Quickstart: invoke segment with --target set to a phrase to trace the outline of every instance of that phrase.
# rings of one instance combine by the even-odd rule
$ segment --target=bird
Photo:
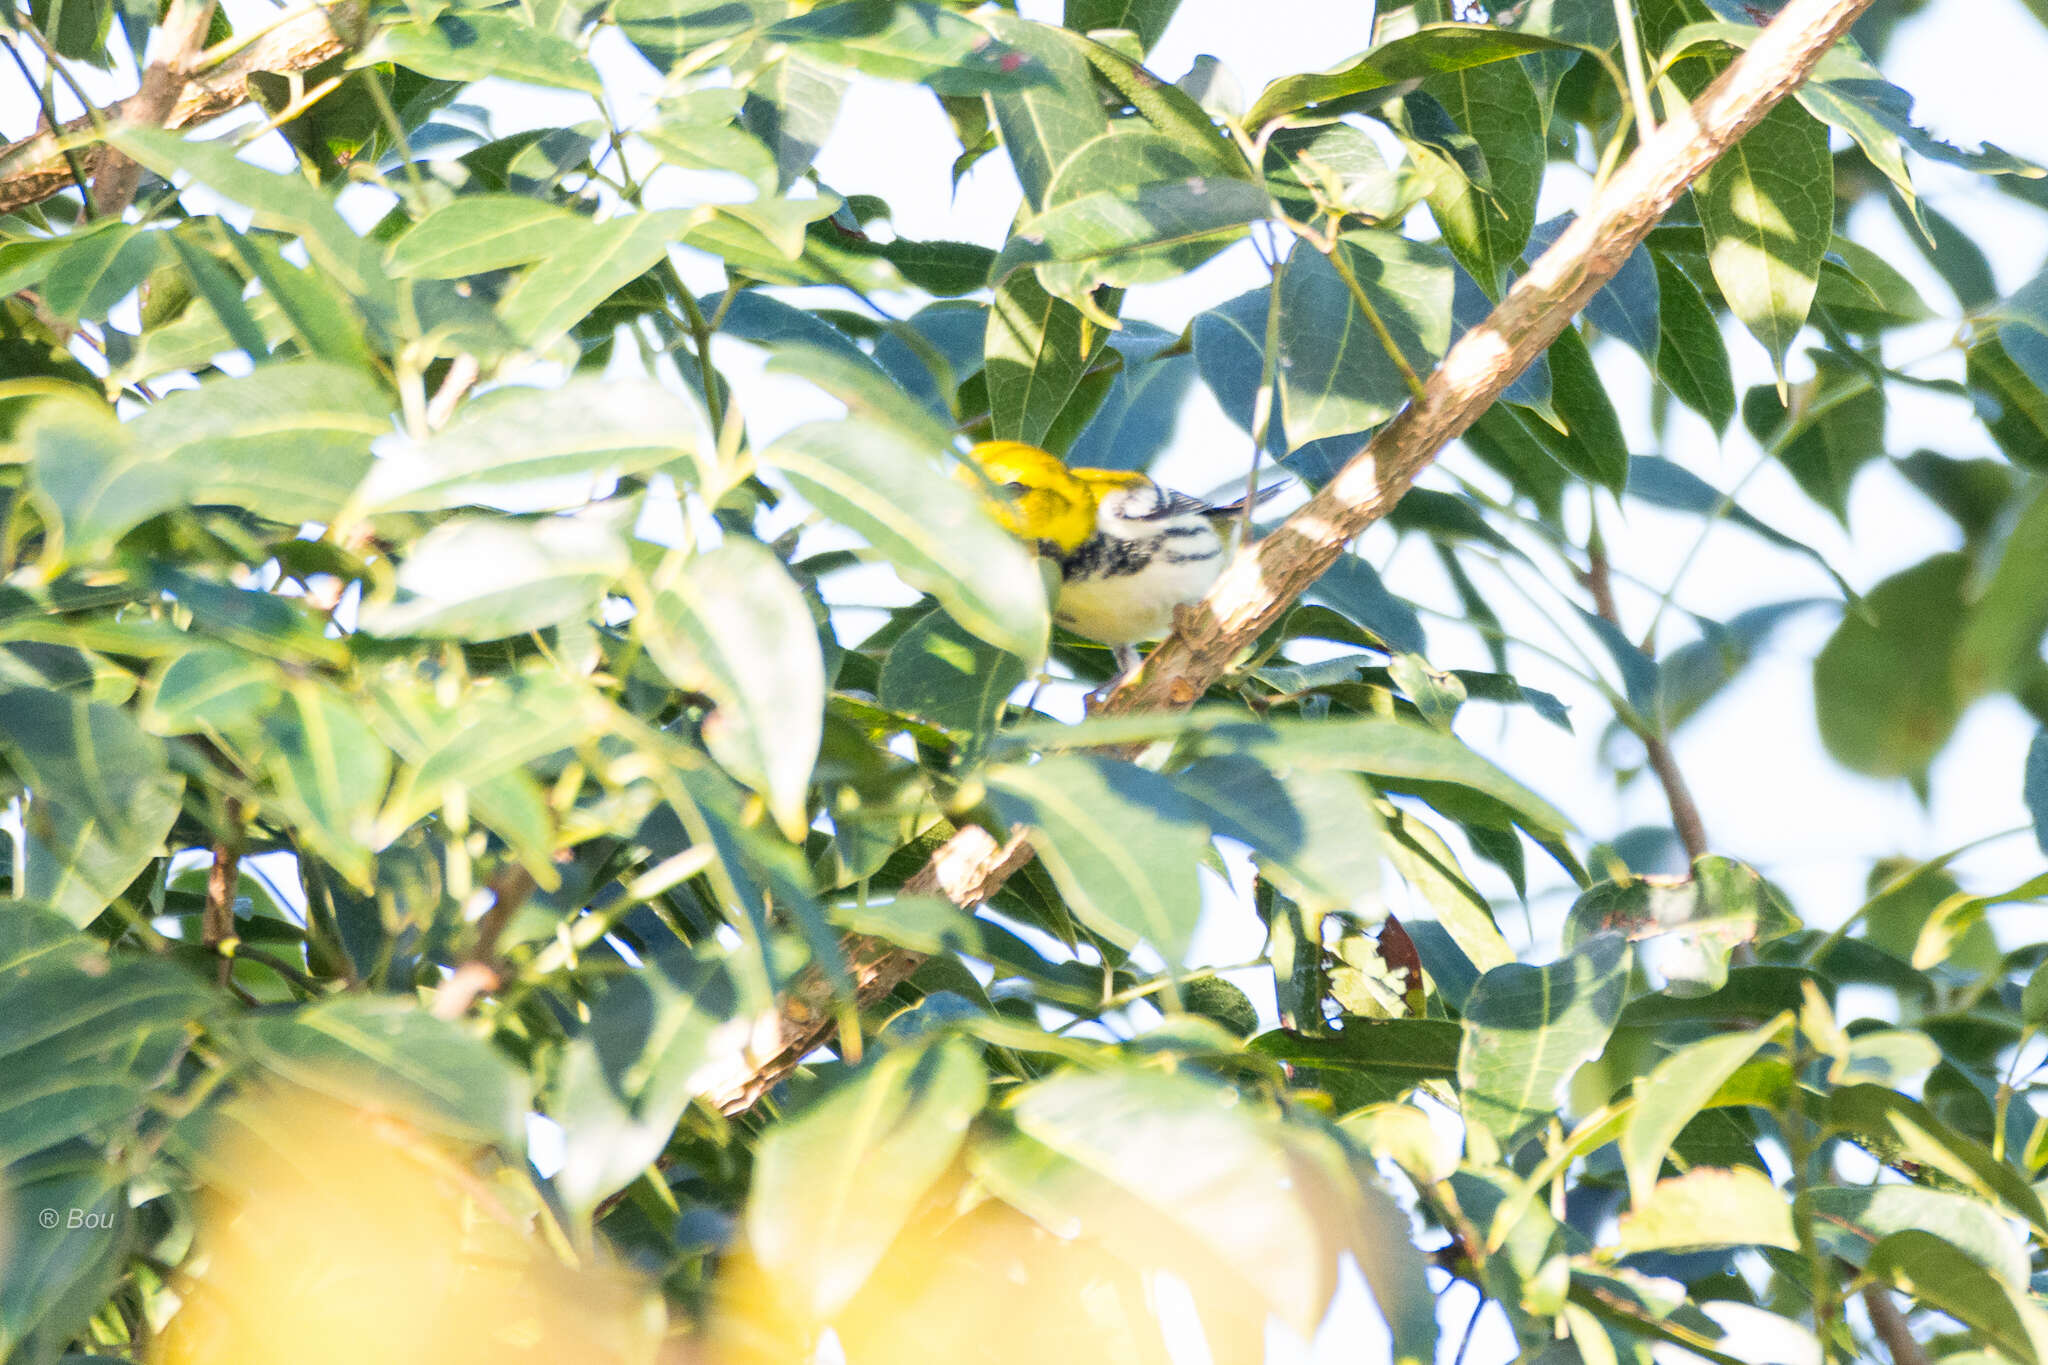
[[[968,452],[998,522],[1058,565],[1061,578],[1053,619],[1078,635],[1111,646],[1121,675],[1138,664],[1137,643],[1162,639],[1173,630],[1176,607],[1198,601],[1221,573],[1226,542],[1219,525],[1244,512],[1245,500],[1220,505],[1160,486],[1142,472],[1068,466],[1054,454],[1019,440],[994,440],[977,444]],[[1285,482],[1267,485],[1251,496],[1254,507],[1285,487]]]

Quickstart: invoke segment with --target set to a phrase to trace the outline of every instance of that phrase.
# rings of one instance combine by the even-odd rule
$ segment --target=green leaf
[[[71,234],[64,249],[51,259],[39,290],[43,304],[53,316],[66,320],[99,320],[137,288],[157,265],[168,242],[164,234],[124,224],[114,228]]]
[[[1876,776],[1919,778],[1944,746],[1959,720],[1965,698],[1958,692],[1953,661],[1968,616],[1963,591],[1971,567],[1967,556],[1941,553],[1883,581],[1864,597],[1864,613],[1847,615],[1814,661],[1815,709],[1821,736],[1830,754],[1850,769]]]
[[[371,885],[376,810],[383,797],[390,772],[390,754],[366,724],[359,706],[323,683],[307,678],[289,680],[283,705],[262,718],[261,767],[277,791],[279,804],[297,825],[297,835],[359,887]]]
[[[1678,1048],[1634,1084],[1634,1108],[1618,1142],[1632,1201],[1637,1208],[1649,1208],[1665,1157],[1678,1134],[1708,1105],[1725,1083],[1763,1047],[1777,1040],[1791,1020],[1782,1015],[1757,1029],[1704,1039]]]
[[[2021,508],[2003,543],[1995,566],[1972,604],[1955,646],[1954,663],[1957,688],[1965,698],[2011,687],[2040,665],[2043,634],[2048,631],[2048,489],[2043,489]]]
[[[1540,838],[1557,838],[1574,826],[1560,812],[1457,739],[1427,727],[1388,719],[1330,719],[1313,722],[1279,722],[1264,730],[1219,732],[1203,742],[1240,748],[1274,766],[1342,769],[1363,773],[1382,789],[1418,795],[1431,802],[1456,801],[1452,791],[1466,795],[1474,804],[1460,814],[1482,817],[1497,825],[1519,824]]]
[[[1600,1054],[1619,1016],[1627,982],[1630,953],[1625,937],[1601,934],[1559,961],[1542,967],[1515,962],[1488,970],[1476,983],[1466,1003],[1459,1077],[1466,1118],[1488,1129],[1504,1150],[1512,1150],[1523,1136],[1559,1112],[1563,1088],[1580,1065]]]
[[[787,1301],[813,1320],[829,1319],[856,1296],[895,1238],[955,1158],[970,1123],[983,1107],[987,1089],[983,1064],[970,1043],[950,1039],[928,1048],[892,1051],[795,1118],[772,1127],[755,1151],[752,1189],[745,1217],[750,1246]]]
[[[740,36],[780,18],[787,10],[785,0],[612,0],[608,17],[658,71],[666,72],[680,59],[705,45]]]
[[[785,433],[763,455],[764,462],[782,471],[806,500],[827,516],[859,533],[913,586],[932,593],[953,618],[978,637],[1029,662],[1042,658],[1051,623],[1043,584],[1032,555],[994,521],[975,492],[940,470],[928,454],[906,448],[898,433],[868,422],[812,422]]]
[[[1009,275],[996,290],[988,315],[985,368],[992,437],[1042,446],[1059,417],[1103,355],[1110,332],[1082,315],[1075,305],[1049,295],[1032,272],[1020,270]]]
[[[1909,1228],[1889,1233],[1870,1250],[1864,1272],[1879,1281],[1893,1285],[1922,1304],[1954,1317],[1974,1330],[2003,1357],[2030,1365],[2048,1357],[2048,1313],[2024,1293],[2008,1287],[1988,1270],[1930,1230]]]
[[[377,29],[363,49],[348,60],[352,68],[389,62],[438,80],[470,82],[492,78],[601,94],[603,87],[591,63],[575,43],[542,30],[521,16],[507,12],[468,9],[443,13],[431,20],[387,24]]]
[[[144,733],[125,710],[78,697],[34,688],[0,692],[0,754],[32,794],[23,815],[25,880],[17,893],[47,906],[81,927],[95,919],[155,859],[179,812],[185,779],[170,771],[162,742]]]
[[[282,671],[273,659],[222,646],[203,645],[178,655],[157,675],[146,690],[142,721],[154,733],[165,735],[203,733],[215,736],[246,730],[282,701]]]
[[[1922,1172],[1952,1181],[1981,1199],[1992,1201],[2041,1232],[2048,1224],[2038,1194],[2016,1168],[1992,1158],[1986,1147],[1945,1125],[1923,1104],[1880,1085],[1859,1084],[1837,1088],[1827,1100],[1826,1123],[1829,1131],[1843,1134],[1885,1163],[1903,1163]]]
[[[1379,1019],[1347,1016],[1339,1033],[1318,1037],[1282,1030],[1261,1034],[1246,1045],[1253,1051],[1293,1065],[1389,1078],[1405,1091],[1427,1080],[1456,1079],[1464,1029],[1454,1021],[1439,1019]]]
[[[56,1360],[101,1308],[121,1275],[132,1215],[123,1175],[98,1153],[56,1152],[8,1171],[8,1202],[0,1212],[0,1232],[9,1247],[8,1273],[0,1279],[0,1351],[10,1360]],[[58,1221],[46,1228],[43,1219],[54,1215]]]
[[[525,1074],[488,1042],[404,999],[348,997],[310,1003],[287,1014],[251,1014],[242,1025],[243,1037],[262,1066],[290,1082],[353,1105],[396,1108],[429,1130],[466,1140],[493,1143],[509,1152],[524,1151],[525,1116],[532,1103]]]
[[[1209,831],[1197,806],[1160,775],[1124,762],[1063,754],[1030,766],[1005,765],[990,770],[986,779],[1003,819],[1034,830],[1033,845],[1075,915],[1092,929],[1123,947],[1145,939],[1172,964],[1184,960],[1202,907],[1197,870],[1209,852]]]
[[[1257,854],[1262,868],[1280,881],[1287,893],[1315,913],[1338,909],[1365,911],[1377,900],[1381,852],[1381,823],[1362,784],[1352,774],[1311,770],[1275,773],[1245,754],[1223,754],[1204,758],[1173,776],[1174,787],[1198,804],[1214,832],[1245,844]]]
[[[1082,33],[1110,30],[1124,30],[1136,34],[1141,54],[1156,46],[1182,0],[1066,0],[1063,13],[1063,24],[1067,29]]]
[[[1973,403],[1988,432],[2009,461],[2031,471],[2048,471],[2048,394],[2014,362],[2003,344],[1994,337],[1973,344],[1967,352],[1966,377]]]
[[[967,18],[926,0],[845,0],[785,18],[767,31],[767,40],[789,44],[814,60],[843,66],[878,79],[922,82],[940,95],[975,96],[992,89],[1007,89],[1030,84],[1041,75],[1031,69],[1025,56],[991,39],[988,31]]]
[[[531,348],[543,347],[581,320],[600,303],[662,261],[670,245],[706,220],[704,211],[668,210],[624,214],[588,228],[573,251],[549,256],[526,273],[503,298],[497,314],[506,328]]]
[[[1629,452],[1620,421],[1583,338],[1575,328],[1566,327],[1546,352],[1552,376],[1552,403],[1563,432],[1540,420],[1530,426],[1541,445],[1565,468],[1582,479],[1620,494],[1625,488],[1629,470]]]
[[[1719,434],[1724,434],[1735,412],[1736,402],[1729,359],[1716,317],[1698,288],[1684,272],[1662,253],[1651,253],[1656,272],[1659,305],[1656,373],[1674,396],[1708,420]]]
[[[1709,855],[1695,860],[1688,878],[1647,877],[1599,883],[1578,897],[1568,914],[1562,940],[1568,948],[1597,934],[1620,932],[1632,940],[1663,939],[1653,962],[1672,995],[1707,994],[1726,984],[1729,955],[1737,945],[1781,937],[1799,924],[1773,888],[1751,868],[1724,857]]]
[[[1472,885],[1449,846],[1426,822],[1390,804],[1386,817],[1389,836],[1385,850],[1401,878],[1424,900],[1431,916],[1412,904],[1403,919],[1419,933],[1432,919],[1479,972],[1515,960],[1515,953],[1500,932],[1487,899]]]
[[[629,568],[629,553],[618,527],[594,516],[516,522],[500,517],[455,517],[433,528],[410,545],[394,579],[397,596],[365,601],[359,615],[359,628],[369,635],[486,641],[524,634],[569,621],[592,619],[607,590]]]
[[[584,250],[587,239],[599,231],[590,219],[558,205],[522,195],[482,194],[461,197],[432,212],[404,232],[386,249],[385,264],[394,275],[424,279],[450,279],[528,264],[556,255],[572,255]]]
[[[2024,766],[2023,797],[2033,822],[2038,846],[2048,854],[2048,730],[2037,731],[2029,747]]]
[[[800,842],[808,825],[807,791],[820,743],[827,686],[817,627],[803,593],[779,559],[759,542],[731,537],[709,551],[669,560],[652,578],[652,595],[634,625],[650,656],[676,686],[708,695],[717,708],[704,720],[701,731],[714,757],[737,779],[760,792],[787,838]]]
[[[773,153],[776,192],[786,192],[807,172],[833,129],[846,86],[843,78],[797,52],[789,52],[769,65],[749,82],[742,109],[742,124]]]
[[[48,400],[35,404],[16,432],[16,446],[28,459],[28,489],[56,533],[59,545],[45,550],[46,558],[88,564],[106,558],[119,538],[140,523],[183,503],[186,475],[178,467],[151,460],[135,444],[129,430],[96,405],[67,400]]]
[[[246,378],[214,378],[198,387],[166,394],[128,424],[128,436],[155,461],[174,467],[182,477],[185,498],[191,502],[246,507],[269,519],[289,523],[330,520],[371,467],[370,442],[393,431],[390,399],[371,375],[355,369],[316,360],[273,362]]]
[[[107,141],[148,169],[168,179],[183,171],[224,197],[249,208],[257,225],[302,237],[313,262],[347,295],[359,300],[388,302],[393,293],[375,244],[358,236],[340,215],[327,192],[301,175],[272,173],[240,160],[226,141],[198,142],[153,127],[131,126],[110,130]]]
[[[1863,1268],[1877,1243],[1894,1232],[1916,1229],[1932,1234],[1981,1265],[2009,1289],[2025,1291],[2030,1279],[2027,1251],[2006,1222],[1991,1206],[1954,1193],[1901,1184],[1877,1184],[1864,1186],[1821,1186],[1809,1188],[1800,1198],[1802,1208],[1812,1211],[1818,1240],[1826,1252]]]
[[[1255,131],[1275,118],[1407,82],[1508,60],[1557,47],[1558,42],[1535,33],[1517,33],[1481,24],[1438,24],[1385,44],[1326,74],[1288,76],[1274,82],[1263,91],[1244,120]]]
[[[1079,191],[1064,177],[1055,184],[1043,211],[1021,222],[991,271],[999,278],[1025,264],[1035,264],[1041,281],[1063,297],[1076,298],[1100,284],[1120,286],[1160,282],[1177,278],[1242,236],[1241,228],[1269,217],[1272,207],[1264,187],[1234,176],[1188,174],[1170,180],[1131,185],[1101,184]],[[1118,142],[1146,138],[1168,142],[1157,134],[1125,134]]]
[[[1832,234],[1834,179],[1825,126],[1792,102],[1775,105],[1760,122],[1699,178],[1694,188],[1714,278],[1737,318],[1765,347],[1782,379],[1785,358],[1812,302]]]
[[[1619,1217],[1618,1251],[1623,1255],[1724,1246],[1769,1246],[1793,1251],[1799,1247],[1787,1201],[1767,1175],[1749,1166],[1726,1169],[1698,1167],[1680,1176],[1658,1182],[1646,1198]]]
[[[968,737],[970,758],[995,729],[1009,695],[1027,679],[1028,671],[1021,658],[1001,651],[965,631],[944,611],[935,609],[921,617],[891,645],[882,666],[878,696],[884,706]]]
[[[1504,61],[1473,66],[1425,80],[1419,88],[1436,99],[1485,154],[1488,173],[1485,184],[1475,184],[1442,158],[1431,158],[1429,203],[1445,242],[1459,262],[1496,297],[1509,268],[1520,258],[1533,228],[1545,160],[1543,111],[1526,69],[1518,62]]]
[[[1050,28],[996,12],[986,21],[998,40],[1025,53],[1051,79],[1019,89],[990,92],[988,100],[1029,210],[1045,208],[1047,192],[1057,171],[1088,142],[1110,132],[1110,121],[1098,96],[1091,65],[1083,53],[1083,40]]]
[[[1661,456],[1631,456],[1627,487],[1628,495],[1655,505],[1710,518],[1723,518],[1774,545],[1810,559],[1834,580],[1846,600],[1852,603],[1861,600],[1848,583],[1818,551],[1759,520],[1734,501],[1732,494],[1725,494],[1686,468]]]
[[[512,511],[540,511],[579,506],[619,477],[668,465],[695,452],[700,424],[695,408],[685,400],[650,381],[576,378],[556,388],[505,387],[468,406],[446,428],[418,442],[397,446],[377,461],[353,499],[360,512],[427,511],[473,505],[493,506]]]
[[[1321,211],[1335,211],[1360,217],[1372,225],[1398,219],[1412,185],[1390,168],[1371,138],[1359,129],[1343,122],[1301,127],[1283,127],[1268,138],[1263,170],[1268,191],[1295,220],[1311,220]]]
[[[728,1021],[740,1013],[736,985],[725,964],[672,954],[652,958],[642,970],[613,975],[589,1006],[584,1028],[568,1044],[546,1109],[563,1129],[562,1161],[553,1183],[570,1209],[586,1213],[645,1170],[671,1141],[684,1111],[724,1058]]]

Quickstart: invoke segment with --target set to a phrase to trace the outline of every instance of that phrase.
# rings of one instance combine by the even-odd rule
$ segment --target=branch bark
[[[1514,286],[1500,306],[1456,343],[1413,401],[1379,430],[1328,484],[1270,535],[1240,549],[1201,604],[1182,612],[1176,631],[1109,698],[1098,714],[1188,708],[1216,682],[1249,644],[1323,574],[1356,536],[1388,513],[1447,443],[1462,434],[1546,348],[1617,271],[1688,185],[1799,85],[1872,0],[1792,0],[1700,98],[1645,139],[1578,219]],[[943,894],[964,907],[989,898],[1033,855],[1021,833],[999,846],[985,830],[962,827],[904,888],[904,894]],[[748,1078],[715,1091],[714,1103],[729,1114],[742,1112],[834,1033],[834,1020],[814,1006],[822,980],[812,976],[800,985]],[[916,953],[856,934],[844,942],[850,962],[872,964],[872,977],[857,994],[864,1006],[886,996],[924,960]]]
[[[148,123],[174,130],[203,123],[251,100],[250,77],[259,72],[291,73],[308,70],[345,53],[359,41],[364,12],[360,0],[345,0],[339,4],[302,10],[247,42],[224,44],[221,56],[187,54],[188,71],[167,71],[168,101],[146,81],[138,93],[100,112],[109,124]],[[49,198],[75,183],[59,139],[75,139],[92,132],[92,120],[80,117],[56,132],[44,130],[0,148],[0,213],[8,213]],[[98,180],[108,172],[116,154],[106,147],[94,147],[83,160],[87,175]],[[181,7],[187,14],[211,6],[188,3]],[[203,37],[203,20],[196,31]]]
[[[137,94],[123,103],[124,110],[135,123],[157,126],[166,122],[201,49],[215,10],[215,0],[175,0],[158,30],[159,55],[143,73]],[[139,184],[141,167],[130,158],[113,149],[102,149],[92,188],[95,209],[103,216],[117,218],[126,210]]]
[[[1929,1365],[1929,1359],[1923,1347],[1913,1336],[1905,1316],[1892,1300],[1890,1289],[1885,1285],[1873,1283],[1865,1286],[1862,1295],[1874,1332],[1884,1344],[1894,1365]]]

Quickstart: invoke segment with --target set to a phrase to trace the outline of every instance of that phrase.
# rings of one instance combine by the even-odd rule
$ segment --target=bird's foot
[[[1112,646],[1116,669],[1115,673],[1099,688],[1084,696],[1084,713],[1092,716],[1106,703],[1109,698],[1142,664],[1142,657],[1134,645],[1123,644]]]

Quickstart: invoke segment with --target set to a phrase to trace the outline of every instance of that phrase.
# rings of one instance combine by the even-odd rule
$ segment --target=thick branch
[[[1353,538],[1388,512],[1447,442],[1462,434],[1548,346],[1613,275],[1690,183],[1797,86],[1872,0],[1792,0],[1701,98],[1642,143],[1585,212],[1516,284],[1500,307],[1456,344],[1411,403],[1371,439],[1322,490],[1271,535],[1240,550],[1201,605],[1183,612],[1177,631],[1107,701],[1102,713],[1185,708],[1205,693],[1250,643],[1326,571]],[[802,985],[779,1021],[767,1021],[771,1037],[749,1052],[762,1059],[746,1077],[712,1089],[712,1102],[730,1115],[743,1111],[832,1035],[836,1021],[816,1002],[830,999],[819,977]],[[984,830],[963,827],[904,888],[904,894],[943,894],[964,907],[991,897],[1033,854],[1021,834],[999,846]],[[877,1002],[916,969],[923,956],[864,936],[849,936],[845,945],[850,962],[869,965],[867,978],[856,974],[861,1004]]]
[[[132,121],[154,127],[166,122],[200,53],[215,9],[215,0],[175,0],[159,29],[159,55],[143,73],[137,94],[122,104]],[[92,189],[95,207],[101,215],[117,219],[133,199],[142,172],[139,165],[121,153],[109,150],[101,154]]]
[[[1709,848],[1702,817],[1666,737],[1650,727],[1656,720],[1646,716],[1644,728],[1635,731],[1645,750],[1646,760],[1662,786],[1674,826],[1690,862],[1704,856]],[[1589,567],[1582,578],[1601,618],[1620,629],[1621,621],[1613,593],[1608,559],[1596,533],[1589,551]]]
[[[107,123],[147,123],[175,130],[205,122],[252,99],[249,78],[257,72],[291,73],[310,69],[346,52],[354,43],[363,18],[360,0],[347,0],[340,5],[305,10],[288,18],[255,39],[208,62],[205,53],[182,81],[168,80],[173,93],[165,112],[158,112],[162,92],[152,90],[147,81],[138,93],[101,111]],[[63,156],[58,133],[42,131],[0,148],[0,214],[48,199],[75,182]],[[110,165],[114,154],[105,147],[94,147],[85,159],[87,175],[100,176]],[[60,135],[70,140],[92,132],[92,120],[82,118],[65,123]]]

